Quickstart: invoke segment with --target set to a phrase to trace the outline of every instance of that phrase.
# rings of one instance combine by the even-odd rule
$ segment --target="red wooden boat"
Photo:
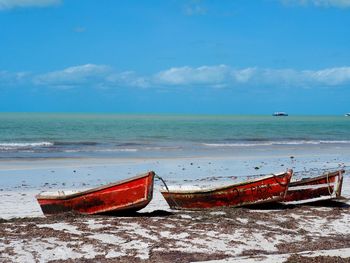
[[[320,176],[313,178],[309,178],[300,180],[289,184],[288,190],[283,202],[287,204],[300,204],[318,201],[325,200],[336,199],[341,196],[341,191],[342,187],[344,170],[341,170],[333,172],[324,174]]]
[[[288,188],[289,183],[294,171],[290,170],[284,173],[262,177],[256,179],[243,182],[215,188],[190,190],[180,189],[177,190],[173,189],[161,190],[161,192],[167,202],[172,209],[200,209],[220,207],[235,207],[272,202],[283,200]]]
[[[62,191],[54,193],[43,193],[36,196],[43,212],[46,215],[56,214],[66,212],[74,212],[84,214],[111,214],[135,212],[143,208],[151,201],[153,194],[153,186],[155,173],[152,171],[147,173],[124,180],[84,191],[67,194]]]

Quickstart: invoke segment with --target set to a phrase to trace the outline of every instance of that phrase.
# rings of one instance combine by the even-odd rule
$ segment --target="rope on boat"
[[[155,177],[160,180],[161,180],[165,187],[168,192],[170,192],[168,187],[166,183],[162,177],[161,177],[157,174],[155,174]]]
[[[160,180],[161,180],[165,187],[170,197],[174,203],[178,208],[180,207],[175,200],[170,192],[170,191],[164,179],[157,174],[155,174],[155,177]]]
[[[329,171],[327,174],[326,180],[327,178],[328,191],[331,197],[332,195],[329,179]]]

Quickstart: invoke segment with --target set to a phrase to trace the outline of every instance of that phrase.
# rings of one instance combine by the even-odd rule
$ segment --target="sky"
[[[342,115],[350,110],[350,0],[150,0],[146,1],[84,0],[0,0],[0,112],[90,112],[145,113],[214,114],[270,114],[276,111],[285,111],[291,114]]]

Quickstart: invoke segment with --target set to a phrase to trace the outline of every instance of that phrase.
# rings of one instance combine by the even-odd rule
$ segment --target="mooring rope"
[[[328,191],[331,196],[332,196],[333,193],[331,191],[329,179],[329,174],[330,174],[328,171],[327,175],[326,180],[327,178]]]
[[[177,203],[175,199],[173,198],[172,194],[169,189],[164,179],[157,174],[155,174],[155,177],[160,180],[161,180],[165,187],[169,195],[169,196],[176,206],[176,207],[180,208],[180,207]]]
[[[160,180],[161,180],[165,187],[168,192],[170,192],[168,187],[166,183],[162,177],[161,177],[157,174],[155,174],[155,177]]]

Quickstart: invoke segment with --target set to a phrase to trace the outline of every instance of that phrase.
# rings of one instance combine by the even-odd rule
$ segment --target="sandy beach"
[[[172,0],[135,1],[53,0],[0,0],[0,263],[101,263],[109,262],[142,263],[184,263],[191,262],[214,263],[276,263],[350,263],[350,0],[270,0],[248,1]]]
[[[221,156],[165,158],[113,158],[81,158],[4,160],[0,161],[0,176],[1,180],[0,195],[0,261],[5,262],[165,262],[195,262],[202,261],[225,262],[296,262],[347,262],[350,257],[350,207],[346,200],[342,202],[327,202],[313,205],[295,206],[285,206],[277,205],[253,208],[220,209],[201,211],[171,211],[158,189],[163,186],[160,181],[156,181],[153,201],[135,216],[129,217],[63,215],[48,218],[44,217],[35,199],[35,195],[42,191],[86,189],[135,175],[152,169],[171,185],[208,185],[225,184],[247,179],[254,175],[283,171],[292,167],[296,172],[295,177],[315,175],[325,169],[335,169],[350,165],[348,150],[328,151],[327,155],[320,150],[318,155],[314,155],[314,149],[291,149],[287,151],[271,151],[267,154],[242,153],[228,157]],[[350,197],[350,177],[346,173],[342,195],[346,198]]]

